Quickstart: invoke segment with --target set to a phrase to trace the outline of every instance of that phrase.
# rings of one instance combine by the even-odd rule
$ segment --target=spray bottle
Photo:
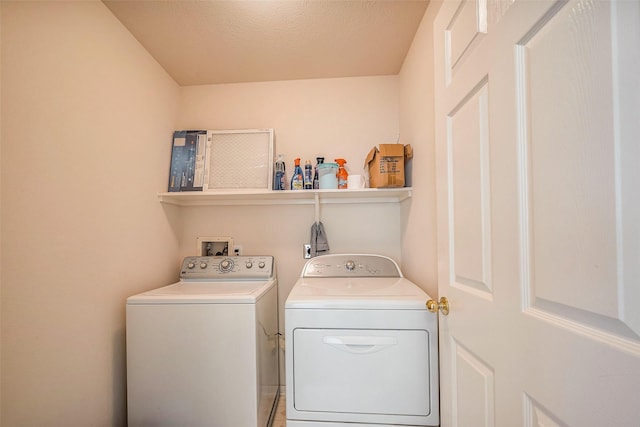
[[[291,190],[302,190],[304,185],[304,178],[302,170],[300,166],[300,158],[296,158],[294,161],[295,166],[294,167],[294,171],[291,180]]]
[[[273,190],[284,190],[286,189],[285,185],[286,181],[285,172],[285,163],[283,159],[283,155],[279,153],[277,160],[275,164],[274,178],[273,183]]]
[[[338,182],[338,189],[347,189],[348,187],[347,182],[348,178],[348,174],[345,168],[344,169],[344,164],[347,163],[345,159],[338,158],[340,159],[335,159],[335,161],[339,166],[337,174]]]

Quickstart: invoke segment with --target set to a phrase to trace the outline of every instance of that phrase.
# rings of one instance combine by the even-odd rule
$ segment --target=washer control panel
[[[193,256],[184,258],[180,272],[180,279],[217,280],[264,280],[274,276],[274,260],[273,256],[235,256],[231,257],[209,256]]]
[[[391,259],[385,256],[379,255],[355,254],[337,254],[333,255],[324,255],[313,258],[308,261],[303,268],[302,277],[321,277],[325,278],[338,277],[402,277],[401,271],[396,263]]]

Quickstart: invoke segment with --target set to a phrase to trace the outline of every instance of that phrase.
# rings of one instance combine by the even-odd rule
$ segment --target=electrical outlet
[[[303,251],[304,260],[305,259],[310,259],[311,257],[311,245],[309,244],[304,244]]]

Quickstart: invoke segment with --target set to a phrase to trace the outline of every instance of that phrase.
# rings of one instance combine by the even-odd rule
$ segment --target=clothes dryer
[[[187,257],[182,263],[180,282],[127,298],[126,304],[128,425],[132,427],[145,426],[191,426],[265,427],[270,425],[277,402],[279,391],[278,352],[277,289],[274,260],[272,256],[239,256],[235,257]]]
[[[390,258],[378,255],[341,254],[319,256],[308,261],[285,303],[286,407],[287,427],[319,427],[392,425],[437,426],[439,422],[437,316],[426,309],[428,295],[412,282],[404,278],[397,264]]]

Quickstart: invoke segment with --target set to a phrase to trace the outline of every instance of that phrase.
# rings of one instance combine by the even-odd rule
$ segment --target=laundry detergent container
[[[319,189],[338,189],[338,181],[337,177],[338,165],[335,163],[322,163],[317,166],[318,170]]]

